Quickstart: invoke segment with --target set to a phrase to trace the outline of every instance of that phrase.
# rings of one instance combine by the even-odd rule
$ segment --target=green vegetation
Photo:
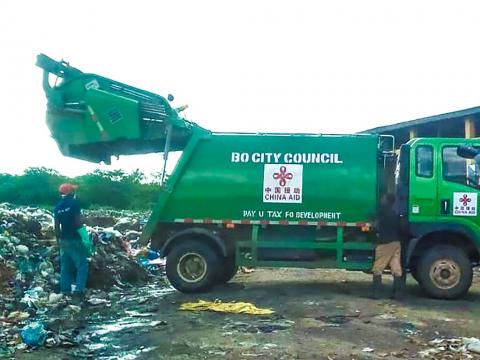
[[[58,188],[61,183],[70,182],[80,186],[77,192],[79,198],[84,208],[107,207],[118,209],[131,209],[140,210],[149,209],[158,196],[159,187],[158,174],[150,181],[146,183],[146,176],[139,169],[128,174],[121,170],[106,171],[102,170],[96,170],[91,173],[74,178],[69,178],[60,174],[56,170],[42,167],[27,168],[22,175],[0,174],[0,202],[7,202],[22,205],[53,207],[59,200]]]

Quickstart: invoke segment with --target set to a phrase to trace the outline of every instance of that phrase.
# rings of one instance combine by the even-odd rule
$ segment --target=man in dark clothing
[[[82,226],[80,217],[81,213],[80,207],[75,195],[75,190],[79,187],[71,184],[62,184],[59,189],[62,198],[55,208],[54,212],[55,222],[55,233],[60,245],[60,262],[61,270],[60,289],[62,293],[69,295],[72,293],[72,284],[76,285],[73,297],[79,299],[83,298],[84,293],[86,286],[88,274],[87,250],[83,244],[80,235],[78,231]]]
[[[382,272],[389,266],[394,278],[392,298],[400,298],[403,292],[404,281],[402,277],[401,256],[401,237],[400,220],[394,209],[395,198],[393,194],[385,194],[382,198],[376,224],[377,232],[377,245],[375,251],[375,261],[372,269],[373,275],[373,298],[378,299],[380,296],[382,281]]]

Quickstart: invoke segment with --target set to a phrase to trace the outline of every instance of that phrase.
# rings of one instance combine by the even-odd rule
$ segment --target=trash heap
[[[141,229],[148,219],[148,214],[128,211],[100,210],[84,211],[84,221],[90,233],[96,234],[97,253],[91,258],[88,288],[105,289],[115,285],[122,287],[126,284],[138,284],[147,281],[150,274],[165,270],[165,261],[159,258],[159,254],[146,246],[142,247],[139,243]]]
[[[438,338],[428,342],[429,348],[426,349],[419,352],[421,358],[434,360],[439,359],[477,359],[480,352],[480,339],[476,338]]]
[[[44,209],[28,207],[18,207],[5,203],[0,205],[0,358],[13,356],[15,351],[45,344],[62,344],[59,340],[53,340],[50,325],[45,319],[60,317],[60,313],[70,317],[81,309],[69,304],[70,299],[59,294],[59,248],[54,235],[54,220],[51,212]],[[160,261],[156,252],[140,247],[138,243],[141,228],[148,214],[97,210],[84,213],[85,221],[89,230],[96,240],[96,252],[90,260],[88,287],[95,290],[89,290],[88,297],[101,290],[105,291],[113,287],[117,292],[130,285],[146,283],[155,274],[163,275],[164,262]]]

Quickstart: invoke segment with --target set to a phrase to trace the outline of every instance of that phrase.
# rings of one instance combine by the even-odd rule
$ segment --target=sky
[[[80,175],[98,168],[131,170],[139,168],[149,174],[162,169],[161,155],[123,156],[109,167],[61,156],[45,124],[46,99],[41,86],[42,71],[35,66],[36,55],[42,52],[57,60],[64,59],[83,71],[99,74],[161,95],[174,94],[178,105],[188,104],[187,118],[210,130],[221,131],[350,133],[375,127],[480,105],[480,53],[478,45],[480,1],[372,1],[368,0],[320,1],[248,1],[159,1],[50,1],[1,0],[0,5],[0,172],[20,173],[28,166],[44,166],[53,168],[68,176]]]

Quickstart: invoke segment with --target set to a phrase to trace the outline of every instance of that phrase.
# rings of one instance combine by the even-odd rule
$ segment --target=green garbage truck
[[[173,286],[183,292],[201,292],[228,281],[234,276],[239,266],[268,267],[336,268],[369,272],[372,266],[376,233],[372,226],[382,194],[395,190],[398,210],[404,222],[406,236],[402,251],[404,264],[427,295],[450,300],[463,296],[471,286],[474,266],[479,263],[480,221],[478,214],[479,158],[480,140],[453,138],[414,138],[395,152],[393,137],[365,134],[343,135],[263,133],[226,133],[212,132],[181,116],[183,108],[172,108],[170,94],[167,98],[95,74],[85,73],[62,61],[58,62],[42,54],[37,57],[37,65],[43,69],[43,86],[47,99],[47,125],[62,154],[88,161],[110,163],[111,157],[130,154],[164,153],[163,175],[170,152],[181,153],[172,173],[161,182],[158,199],[140,238],[167,258],[167,276]]]

